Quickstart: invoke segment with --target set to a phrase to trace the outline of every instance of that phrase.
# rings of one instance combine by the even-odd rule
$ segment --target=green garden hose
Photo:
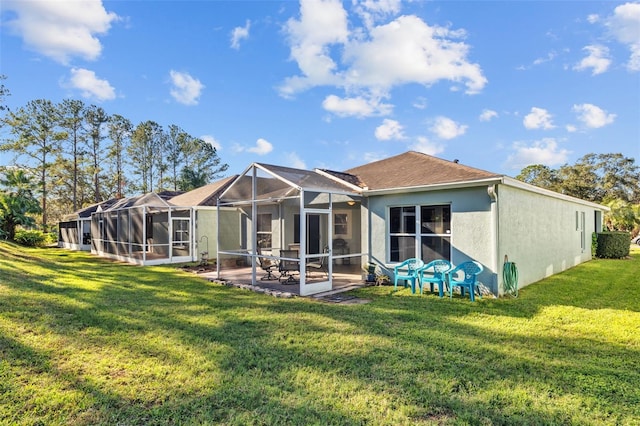
[[[518,297],[518,271],[515,262],[509,262],[507,256],[505,256],[505,261],[503,267],[503,283],[505,294],[508,294],[514,297]]]

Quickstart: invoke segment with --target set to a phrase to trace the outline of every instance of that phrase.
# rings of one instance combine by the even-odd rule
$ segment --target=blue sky
[[[1,6],[0,71],[11,94],[5,101],[12,110],[40,97],[58,102],[66,98],[81,99],[128,118],[135,124],[151,119],[166,127],[175,124],[215,145],[222,160],[230,165],[229,174],[242,172],[252,161],[311,169],[316,167],[343,170],[412,149],[494,172],[515,176],[527,164],[544,164],[554,168],[575,161],[585,154],[619,152],[640,162],[640,2],[589,1],[417,1],[375,0],[333,1],[69,1],[3,0]],[[0,164],[11,164],[11,157],[3,154]]]

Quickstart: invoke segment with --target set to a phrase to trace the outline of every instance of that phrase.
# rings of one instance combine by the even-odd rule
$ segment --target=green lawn
[[[171,267],[137,267],[100,260],[89,255],[53,249],[27,249],[0,242],[0,423],[5,424],[111,424],[235,424],[355,425],[450,424],[594,424],[640,425],[640,251],[634,251],[630,260],[595,260],[521,290],[518,298],[467,300],[414,295],[405,289],[393,294],[390,287],[370,287],[355,292],[373,301],[363,305],[328,304],[303,298],[282,299],[211,283]]]

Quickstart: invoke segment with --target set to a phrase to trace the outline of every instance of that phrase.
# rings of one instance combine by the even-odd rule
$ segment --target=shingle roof
[[[371,190],[411,187],[462,182],[502,177],[501,175],[474,168],[452,161],[445,160],[414,151],[411,151],[347,170],[346,173],[358,176],[363,183]]]
[[[232,182],[237,178],[237,174],[233,176],[229,177],[176,196],[170,199],[169,201],[172,205],[179,206],[216,206],[218,197],[227,187]]]

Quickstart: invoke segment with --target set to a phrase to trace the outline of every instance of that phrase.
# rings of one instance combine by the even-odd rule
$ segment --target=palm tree
[[[41,212],[39,201],[34,197],[33,193],[36,187],[24,170],[18,169],[10,169],[5,172],[5,177],[0,180],[0,235],[6,239],[13,241],[15,238],[15,231],[17,226],[31,226],[35,225],[35,219],[29,215]]]

